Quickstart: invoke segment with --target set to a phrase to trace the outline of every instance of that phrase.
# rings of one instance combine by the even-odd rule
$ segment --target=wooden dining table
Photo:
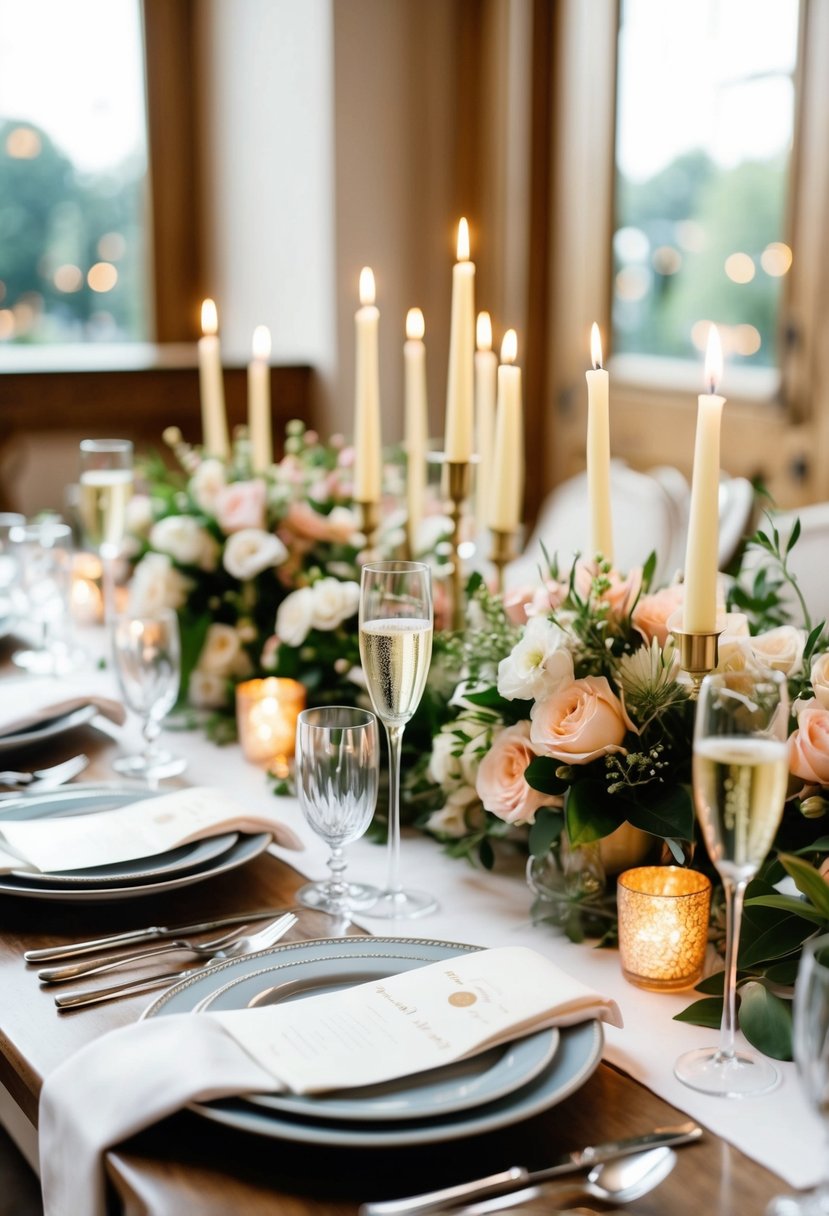
[[[133,1216],[260,1214],[353,1216],[362,1201],[410,1194],[479,1176],[517,1163],[539,1169],[563,1152],[685,1121],[687,1117],[619,1069],[602,1062],[587,1082],[559,1105],[507,1129],[431,1146],[362,1149],[309,1146],[249,1135],[220,1126],[191,1111],[179,1113],[105,1154],[112,1211]],[[23,961],[25,950],[153,924],[183,924],[251,909],[293,907],[302,877],[282,860],[266,853],[239,870],[157,897],[98,904],[50,902],[0,895],[0,1112],[3,1124],[33,1164],[36,1159],[38,1100],[44,1077],[75,1050],[108,1031],[137,1020],[153,997],[143,994],[100,1006],[58,1014],[51,990],[38,984],[36,969]],[[653,1216],[760,1215],[771,1197],[788,1189],[781,1179],[708,1130],[699,1143],[678,1149],[677,1167],[659,1187],[624,1210]],[[58,761],[82,749],[93,755],[93,765],[84,778],[109,775],[107,758],[116,745],[99,732],[86,728],[26,754],[26,768]],[[330,927],[320,914],[300,910],[298,924],[285,941],[329,936]]]

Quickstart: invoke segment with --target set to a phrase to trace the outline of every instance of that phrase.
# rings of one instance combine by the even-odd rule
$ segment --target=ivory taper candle
[[[486,527],[488,498],[492,488],[492,479],[498,360],[492,346],[492,327],[489,312],[480,312],[477,317],[476,328],[476,350],[474,358],[475,390],[475,424],[478,459],[476,474],[476,522],[479,533]]]
[[[722,373],[722,350],[717,327],[712,325],[709,333],[705,365],[705,380],[708,393],[699,394],[685,569],[683,628],[686,633],[712,633],[716,628],[719,525],[720,434],[722,410],[726,399],[715,392]]]
[[[457,260],[453,268],[453,277],[445,436],[445,457],[447,461],[458,463],[468,462],[472,452],[473,432],[474,358],[475,334],[474,290],[475,266],[470,260],[469,230],[466,218],[459,221],[457,243]]]
[[[428,419],[424,333],[425,323],[422,311],[418,308],[411,308],[406,317],[406,341],[404,346],[405,396],[405,443],[407,462],[407,533],[410,555],[417,554],[417,538],[422,517],[426,482],[426,464],[428,440]]]
[[[520,520],[523,491],[524,463],[521,369],[513,364],[517,356],[517,336],[515,330],[508,330],[504,336],[501,352],[501,363],[497,370],[497,402],[493,459],[493,476],[489,510],[488,526],[493,530],[508,533],[516,531]]]
[[[590,558],[600,554],[612,565],[613,559],[610,468],[609,402],[609,374],[602,366],[602,345],[598,327],[594,322],[591,333],[591,356],[593,369],[586,372],[588,396],[588,413],[586,451],[590,517]]]
[[[382,476],[378,345],[379,311],[375,305],[375,282],[372,270],[366,266],[360,273],[359,287],[360,307],[355,314],[356,358],[355,366],[354,481],[354,497],[357,502],[376,503],[380,501]]]
[[[208,298],[203,301],[201,311],[201,323],[203,334],[198,343],[198,354],[203,446],[207,455],[226,459],[229,454],[229,444],[224,395],[217,308],[213,300]]]
[[[270,380],[271,335],[267,327],[260,324],[254,331],[252,342],[252,358],[248,366],[248,425],[253,472],[264,473],[273,463]]]

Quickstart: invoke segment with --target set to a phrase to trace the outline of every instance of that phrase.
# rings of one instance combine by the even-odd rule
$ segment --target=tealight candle
[[[70,598],[72,616],[77,624],[97,624],[103,620],[103,601],[100,583],[102,578],[102,565],[100,559],[92,554],[80,553],[75,555],[72,568],[72,584]]]
[[[280,775],[287,775],[289,761],[294,754],[297,717],[305,706],[306,692],[303,685],[291,679],[269,677],[262,679],[254,679],[239,684],[236,689],[236,714],[239,737],[244,756],[249,762],[270,767]]]
[[[633,985],[650,990],[669,991],[692,987],[701,979],[706,952],[711,886],[709,879],[699,872],[674,866],[648,866],[625,871],[617,880],[619,948],[623,975]]]

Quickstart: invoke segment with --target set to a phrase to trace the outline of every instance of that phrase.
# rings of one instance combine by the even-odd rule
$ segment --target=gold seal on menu
[[[476,1002],[477,998],[474,993],[466,991],[452,993],[449,997],[449,1003],[455,1006],[462,1007],[469,1006]]]

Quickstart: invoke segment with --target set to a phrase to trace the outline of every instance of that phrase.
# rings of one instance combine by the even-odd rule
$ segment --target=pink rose
[[[624,579],[614,568],[606,576],[610,584],[609,588],[601,595],[600,601],[609,604],[611,613],[617,617],[625,617],[631,610],[641,589],[642,579],[642,567],[633,567]],[[576,566],[575,590],[582,599],[587,599],[591,593],[593,580],[596,576],[596,564],[579,561]]]
[[[298,501],[290,504],[282,524],[299,537],[307,540],[336,542],[346,542],[353,536],[356,529],[356,522],[351,512],[342,507],[337,507],[327,516],[317,511],[306,502]]]
[[[789,738],[789,767],[792,774],[806,781],[829,786],[829,710],[814,705],[801,710],[798,716],[798,727]]]
[[[531,741],[540,753],[571,764],[586,764],[602,755],[625,750],[621,745],[626,733],[635,728],[628,717],[622,704],[605,677],[588,677],[579,679],[553,695],[535,703],[531,711]]]
[[[218,495],[216,506],[216,519],[225,533],[232,533],[247,529],[265,529],[266,485],[262,479],[247,481],[238,481],[225,486]]]
[[[527,609],[532,603],[535,589],[527,586],[519,586],[505,593],[503,600],[503,607],[508,620],[511,624],[519,626],[527,623],[528,617]]]
[[[643,596],[637,602],[632,614],[632,623],[649,644],[655,637],[661,647],[665,647],[670,631],[668,626],[669,618],[683,604],[683,585],[674,584],[654,593]]]
[[[533,823],[537,809],[546,805],[561,805],[561,800],[539,792],[529,786],[524,775],[527,767],[537,754],[529,741],[530,725],[524,721],[499,733],[479,766],[476,782],[476,790],[485,809],[510,824]]]

